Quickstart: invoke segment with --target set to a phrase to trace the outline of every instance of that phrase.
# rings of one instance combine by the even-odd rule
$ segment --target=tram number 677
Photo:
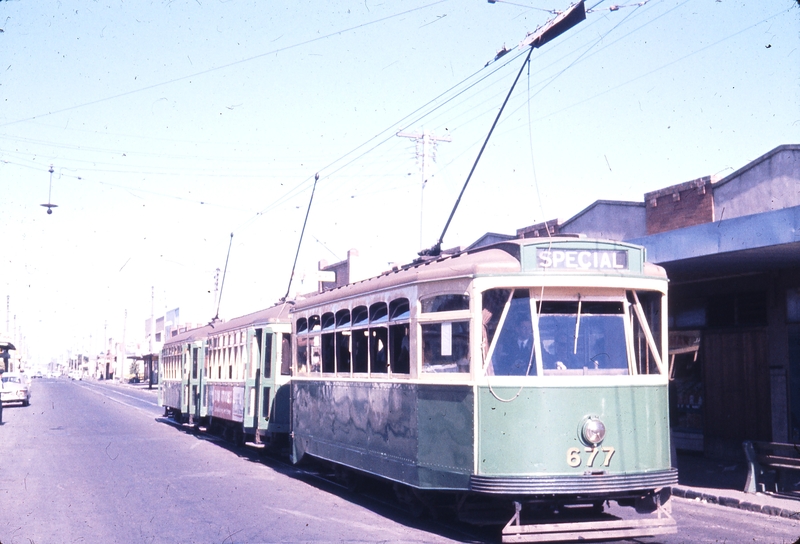
[[[605,447],[601,448],[597,447],[587,447],[583,450],[588,454],[588,458],[586,464],[587,467],[593,467],[596,461],[599,461],[598,456],[602,451],[605,454],[602,462],[602,466],[609,467],[612,458],[615,452],[615,447]],[[573,447],[568,449],[566,454],[567,458],[567,462],[569,466],[575,468],[580,466],[582,462],[581,452],[580,448]]]

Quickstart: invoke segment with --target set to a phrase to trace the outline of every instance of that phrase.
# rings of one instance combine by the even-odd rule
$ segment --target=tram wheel
[[[425,504],[410,487],[399,483],[394,483],[393,488],[396,498],[406,509],[413,517],[418,518],[422,517],[425,513],[427,509]]]
[[[337,465],[334,469],[334,476],[337,481],[349,491],[354,493],[358,491],[361,483],[361,478],[357,473],[350,469]]]

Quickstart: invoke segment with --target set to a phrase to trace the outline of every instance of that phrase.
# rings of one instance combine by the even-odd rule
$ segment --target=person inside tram
[[[515,320],[509,315],[509,322],[505,325],[498,343],[497,352],[493,357],[494,373],[498,375],[535,375],[535,367],[533,345],[533,333],[530,317],[522,316]]]
[[[570,337],[565,331],[559,331],[556,336],[555,341],[551,344],[551,348],[547,351],[546,362],[548,368],[552,368],[560,370],[573,369],[577,369],[581,368],[578,358],[574,351],[574,338]]]

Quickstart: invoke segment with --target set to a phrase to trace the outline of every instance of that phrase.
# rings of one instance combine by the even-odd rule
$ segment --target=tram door
[[[261,369],[263,357],[263,341],[264,329],[249,329],[247,332],[247,362],[245,384],[245,396],[244,427],[247,434],[253,434],[258,435],[257,426],[258,409],[260,404],[260,393]]]
[[[180,400],[181,412],[184,414],[189,414],[191,405],[190,400],[190,379],[192,344],[187,342],[182,350],[181,359],[181,391]]]
[[[189,346],[188,354],[189,358],[187,388],[188,411],[191,423],[197,423],[201,415],[200,411],[201,405],[200,401],[201,399],[201,376],[204,364],[204,352],[201,342],[195,342]]]
[[[271,401],[271,397],[273,390],[274,380],[273,373],[275,352],[273,339],[275,335],[271,329],[265,331],[263,338],[263,354],[261,362],[261,367],[259,371],[259,401],[256,407],[256,412],[258,430],[265,434],[268,432]]]

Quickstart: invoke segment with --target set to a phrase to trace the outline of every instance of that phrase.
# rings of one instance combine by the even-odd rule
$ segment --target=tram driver
[[[557,332],[554,339],[550,344],[549,349],[545,350],[545,363],[548,368],[560,370],[573,369],[580,368],[579,359],[575,352],[574,345],[574,339],[566,332],[562,330]]]

